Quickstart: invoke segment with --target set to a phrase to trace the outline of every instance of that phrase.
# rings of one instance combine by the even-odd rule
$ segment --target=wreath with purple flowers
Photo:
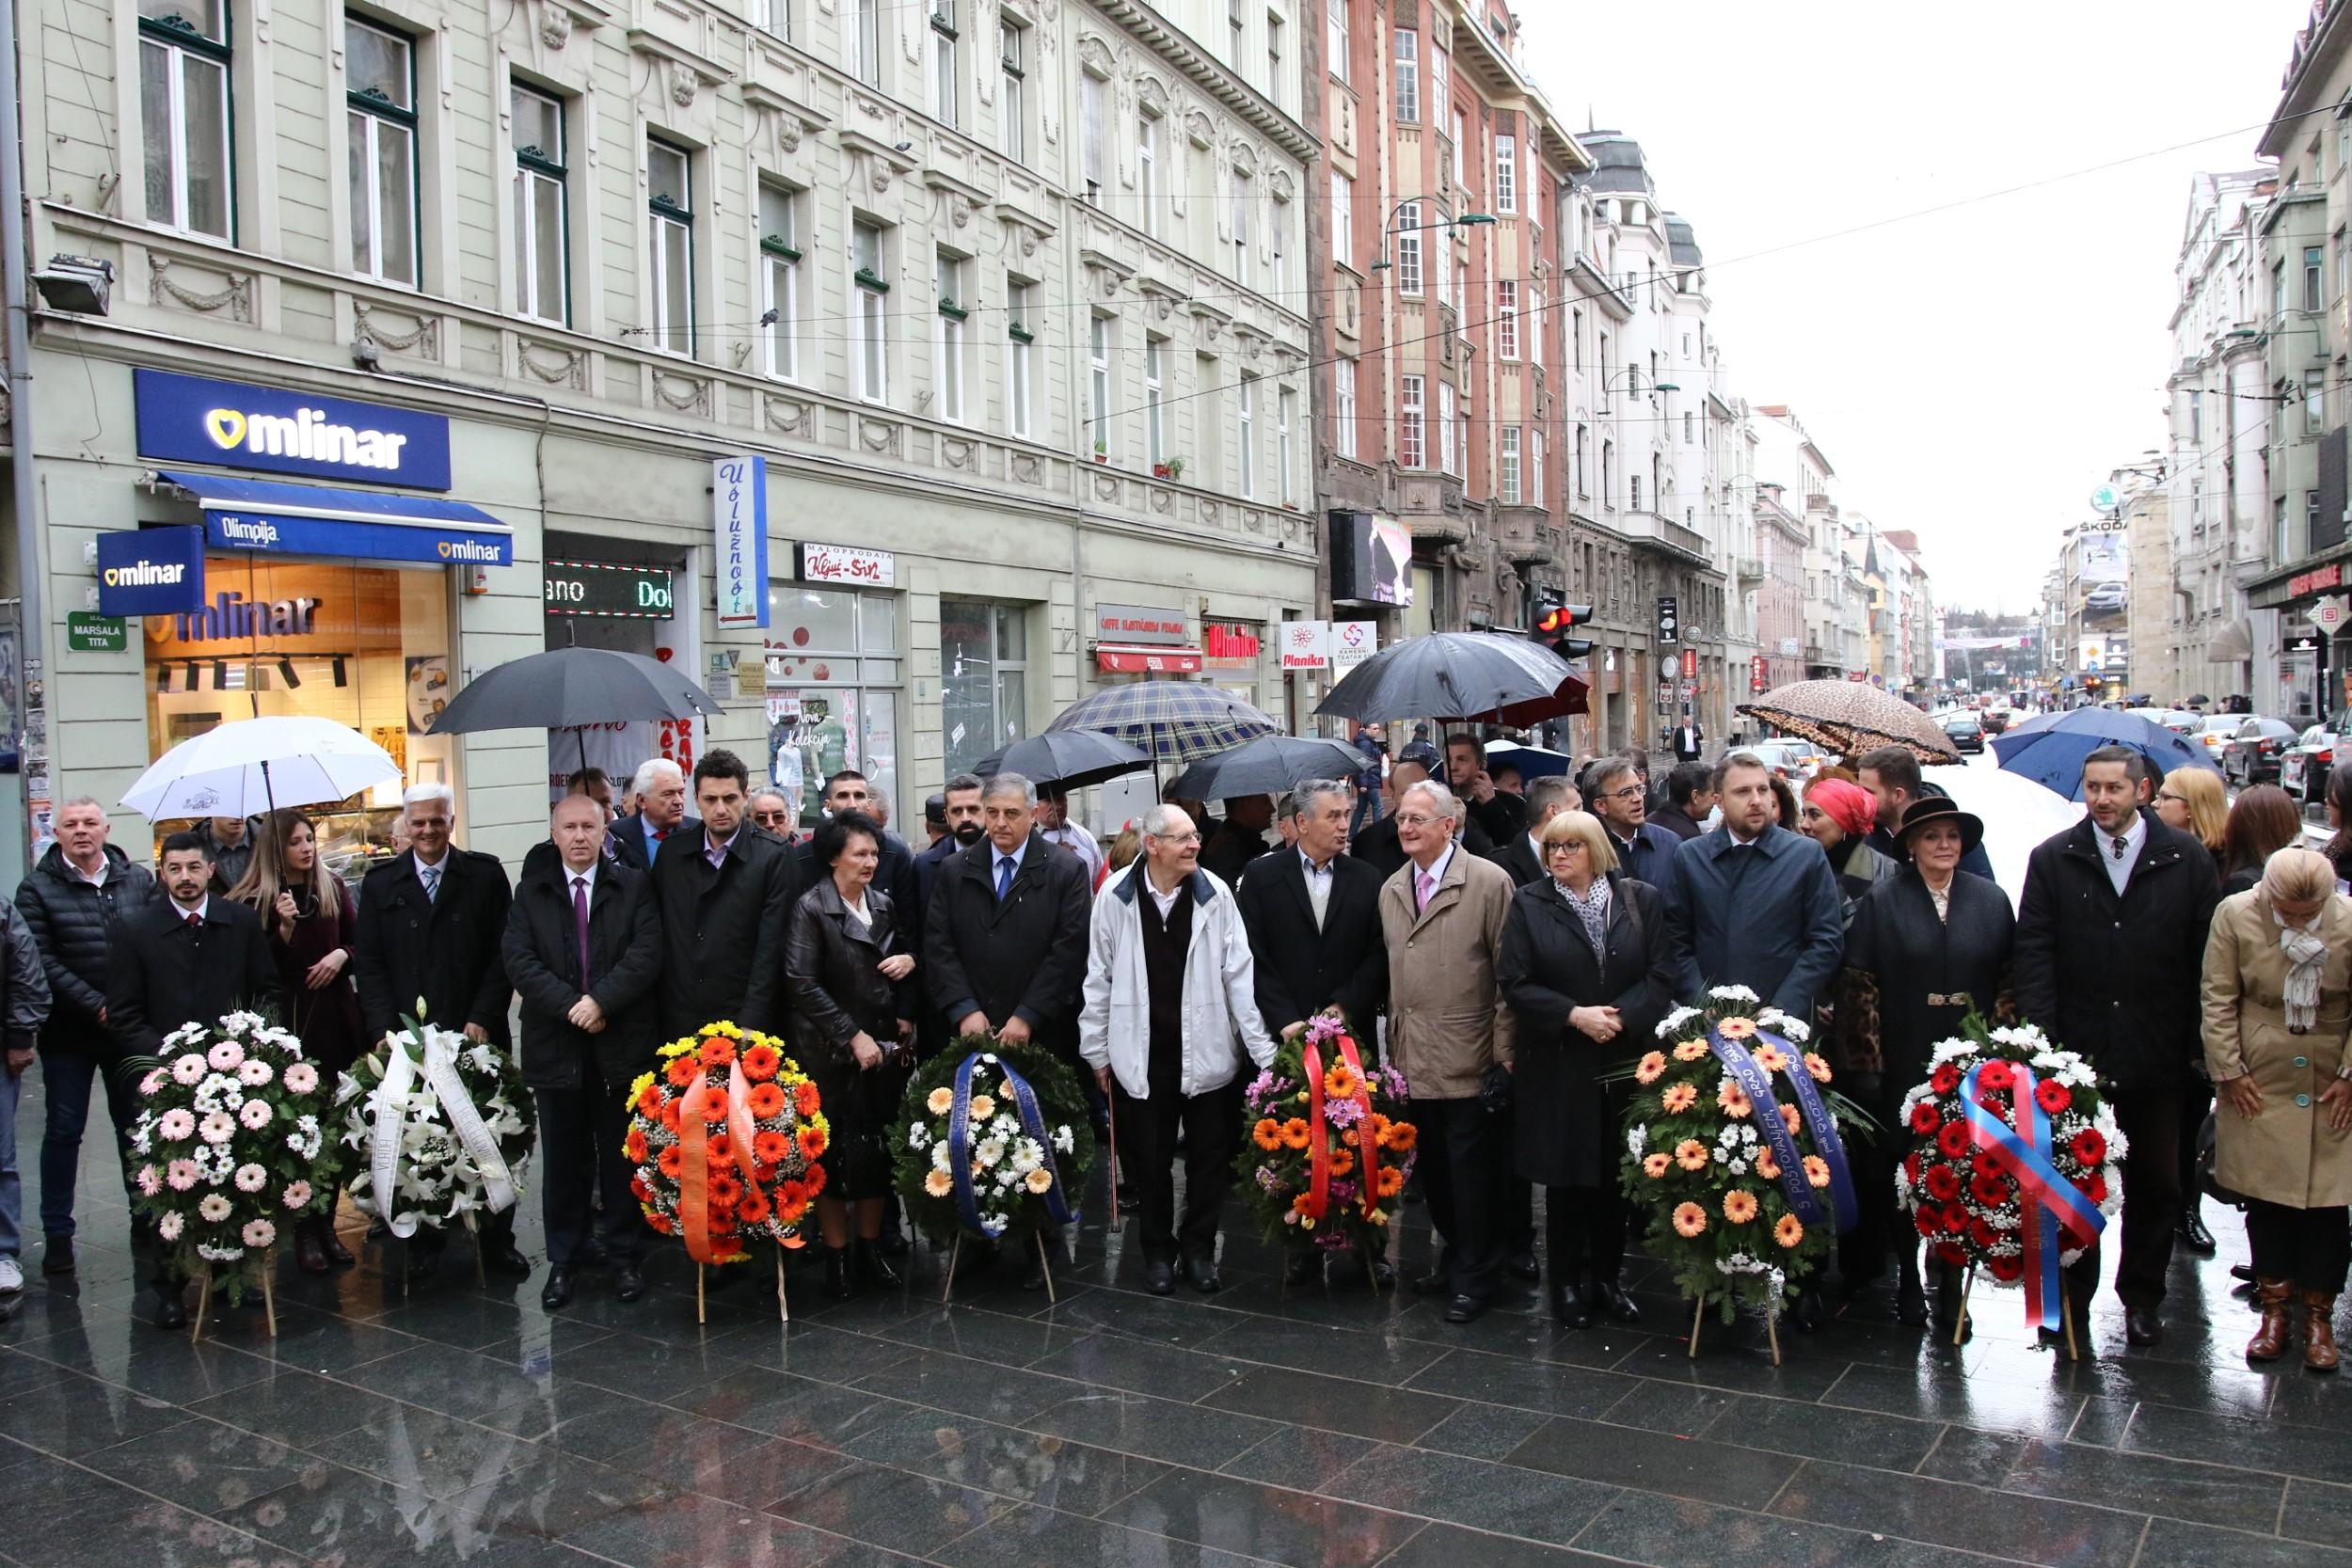
[[[1368,1067],[1353,1032],[1338,1009],[1327,1009],[1279,1049],[1275,1060],[1247,1088],[1245,1146],[1236,1163],[1243,1201],[1271,1233],[1332,1251],[1359,1246],[1379,1251],[1416,1156],[1417,1130],[1404,1116],[1408,1101],[1406,1080],[1392,1067]]]

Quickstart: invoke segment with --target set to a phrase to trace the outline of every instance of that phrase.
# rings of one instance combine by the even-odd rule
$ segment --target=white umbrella
[[[1986,765],[1936,768],[1927,776],[1931,783],[1946,789],[1958,805],[1980,818],[1985,826],[1984,848],[1998,882],[2015,906],[2022,896],[2027,861],[2033,848],[2047,838],[2071,828],[2083,817],[2085,808],[2079,800],[2069,800],[2022,775]]]
[[[248,816],[267,809],[340,801],[374,785],[400,779],[402,770],[388,752],[348,726],[321,717],[266,716],[225,723],[179,744],[150,767],[121,799],[121,805],[154,820],[216,816]]]

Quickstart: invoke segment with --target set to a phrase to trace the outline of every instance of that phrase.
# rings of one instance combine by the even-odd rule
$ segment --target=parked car
[[[1941,725],[1945,733],[1959,752],[1982,753],[1986,748],[1985,727],[1974,713],[1963,712],[1947,717]]]
[[[2342,709],[2328,716],[2327,720],[2305,730],[2296,744],[2281,754],[2279,783],[2282,788],[2298,799],[2307,809],[2323,804],[2328,791],[2337,744],[2352,734],[2352,709]]]
[[[1792,784],[1801,784],[1816,777],[1827,761],[1826,755],[1811,742],[1798,738],[1780,737],[1760,741],[1749,748],[1779,777]]]
[[[2011,711],[2006,707],[1989,706],[1982,710],[1980,720],[1984,733],[1989,736],[1996,736],[2006,732],[2011,720]]]
[[[2296,742],[2299,731],[2282,720],[2257,716],[2244,720],[2229,736],[2221,751],[2220,761],[2225,782],[2247,785],[2278,780],[2282,753]]]

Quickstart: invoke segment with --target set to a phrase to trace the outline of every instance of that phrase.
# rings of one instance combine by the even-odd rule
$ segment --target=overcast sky
[[[1791,405],[1836,469],[1839,499],[1886,529],[1915,529],[1943,606],[2020,611],[2034,604],[2059,535],[2110,469],[2163,444],[2174,266],[2191,172],[2252,166],[2307,0],[2003,0],[1969,8],[1904,8],[1846,0],[1756,5],[1698,0],[1674,8],[1519,0],[1531,69],[1569,125],[1622,129],[1642,142],[1663,205],[1692,220],[1708,265],[1708,292],[1735,396]],[[1762,257],[1772,247],[2190,142],[2197,144],[2047,186]]]

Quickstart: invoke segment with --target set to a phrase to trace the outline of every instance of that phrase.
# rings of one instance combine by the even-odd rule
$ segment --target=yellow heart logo
[[[230,409],[214,409],[207,411],[204,420],[206,433],[215,445],[225,450],[232,450],[241,444],[246,430],[246,417],[240,412]]]
[[[437,546],[437,551],[441,558],[448,559],[453,551],[450,543],[446,541],[439,541]]]

